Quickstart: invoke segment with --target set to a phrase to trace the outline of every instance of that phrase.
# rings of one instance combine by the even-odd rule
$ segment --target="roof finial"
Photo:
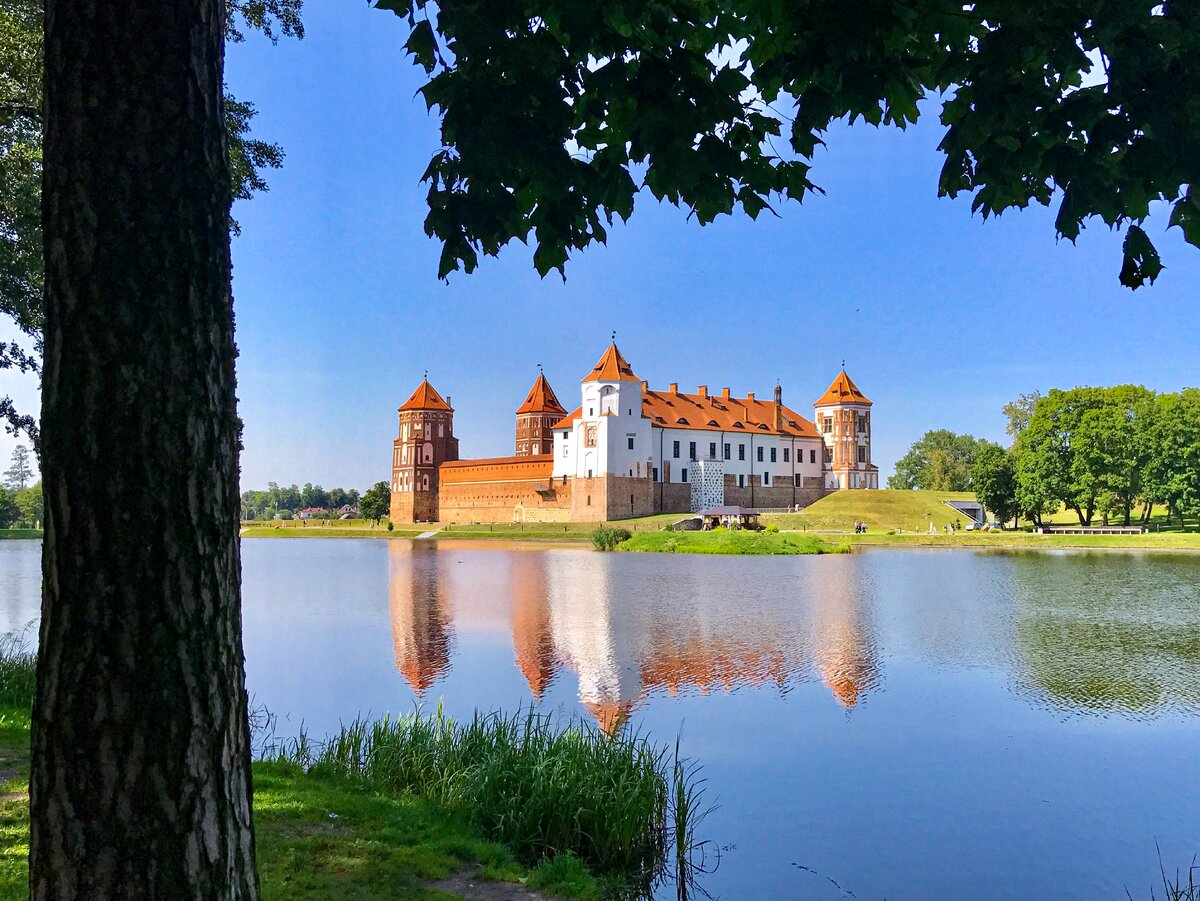
[[[428,378],[428,371],[426,368],[424,371],[424,378],[427,382]]]
[[[616,330],[614,329],[611,334],[611,339],[612,343],[615,343]]]
[[[841,364],[841,368],[844,372],[845,368],[845,358],[843,358]]]
[[[539,374],[543,374],[543,367],[541,363],[537,363],[537,367],[539,370]]]

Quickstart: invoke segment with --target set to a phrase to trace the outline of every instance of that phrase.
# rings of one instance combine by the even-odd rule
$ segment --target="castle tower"
[[[399,431],[393,446],[390,516],[391,522],[432,522],[438,519],[438,469],[443,462],[458,460],[458,441],[453,434],[453,410],[425,378],[399,410]]]
[[[555,453],[553,475],[575,479],[572,495],[572,518],[579,520],[608,520],[647,515],[653,512],[653,453],[650,421],[643,413],[644,396],[647,389],[615,344],[611,343],[596,364],[581,380],[581,404],[573,430],[559,439],[559,451]]]
[[[538,456],[552,453],[553,445],[552,427],[567,414],[543,374],[539,373],[524,402],[516,412],[516,456]]]
[[[878,488],[878,468],[871,463],[871,402],[854,383],[843,369],[820,399],[814,403],[817,427],[823,438],[825,446],[825,487],[830,490],[845,489]]]

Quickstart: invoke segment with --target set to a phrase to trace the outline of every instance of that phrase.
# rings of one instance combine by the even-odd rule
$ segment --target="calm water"
[[[667,743],[681,733],[686,753],[702,761],[711,799],[718,803],[703,832],[729,849],[705,888],[726,899],[1125,898],[1146,898],[1157,875],[1156,839],[1169,866],[1187,866],[1200,842],[1200,556],[1132,553],[1005,553],[889,550],[831,557],[707,558],[396,541],[259,539],[243,541],[247,668],[254,700],[318,736],[360,712],[377,714],[444,702],[450,713],[527,704],[590,716],[608,729],[626,721]],[[36,543],[0,541],[0,628],[10,630],[36,619],[40,584]]]

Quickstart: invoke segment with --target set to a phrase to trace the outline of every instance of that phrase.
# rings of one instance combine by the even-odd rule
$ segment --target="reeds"
[[[32,708],[36,687],[36,654],[29,649],[29,633],[32,627],[27,625],[22,631],[0,635],[0,707]]]
[[[559,724],[553,717],[535,712],[475,714],[469,722],[459,723],[446,716],[440,707],[433,716],[420,713],[371,721],[357,719],[317,748],[305,735],[285,746],[279,755],[315,774],[349,778],[381,790],[414,793],[466,811],[487,837],[506,845],[527,866],[568,852],[582,860],[595,874],[617,878],[635,895],[646,895],[664,879],[674,878],[684,899],[695,880],[697,852],[705,846],[695,840],[700,790],[695,767],[657,746],[638,734],[622,732],[612,738],[582,719]]]

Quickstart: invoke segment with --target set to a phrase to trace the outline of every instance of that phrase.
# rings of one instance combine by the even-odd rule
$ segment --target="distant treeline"
[[[266,490],[254,490],[244,491],[241,496],[241,519],[246,520],[259,520],[274,519],[279,515],[286,519],[303,509],[318,508],[333,512],[347,504],[357,507],[361,495],[357,489],[345,490],[341,488],[325,489],[321,486],[307,483],[302,487],[296,485],[282,486],[270,481]]]

